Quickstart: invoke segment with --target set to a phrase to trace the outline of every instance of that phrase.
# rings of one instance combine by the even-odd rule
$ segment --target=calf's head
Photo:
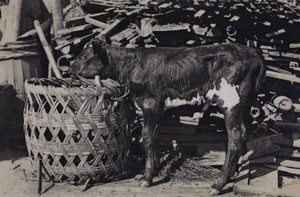
[[[94,78],[94,76],[98,75],[102,75],[108,77],[112,77],[112,75],[107,68],[107,62],[103,60],[107,59],[106,58],[106,55],[101,47],[101,43],[97,41],[93,41],[87,45],[76,57],[74,62],[70,65],[70,74],[73,75],[79,75],[86,78]]]

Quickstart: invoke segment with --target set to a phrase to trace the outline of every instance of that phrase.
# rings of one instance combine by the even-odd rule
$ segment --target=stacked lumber
[[[245,194],[257,195],[257,194],[289,196],[295,196],[292,192],[295,189],[300,186],[298,181],[290,185],[290,182],[299,179],[300,173],[300,137],[299,116],[299,111],[298,104],[292,103],[291,99],[285,96],[280,96],[273,98],[273,102],[265,102],[262,108],[264,110],[263,114],[264,120],[257,126],[253,136],[246,143],[246,153],[241,157],[239,162],[241,166],[239,170],[240,172],[236,180],[235,189],[236,193]]]
[[[294,132],[290,135],[286,135],[286,133],[279,133],[258,138],[247,141],[246,146],[248,152],[240,158],[240,162],[241,166],[239,170],[239,174],[236,179],[236,183],[234,189],[236,193],[247,195],[269,195],[290,196],[294,196],[293,191],[300,187],[299,182],[295,181],[299,179],[300,171],[300,163],[299,146],[290,139],[289,136],[294,136],[295,141],[299,140],[299,132]]]

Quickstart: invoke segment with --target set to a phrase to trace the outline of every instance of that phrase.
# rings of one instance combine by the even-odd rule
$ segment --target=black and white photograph
[[[96,196],[119,197],[204,197],[208,196],[237,197],[245,196],[300,197],[300,0],[0,0],[0,196],[7,197],[41,196],[48,197],[92,197]]]

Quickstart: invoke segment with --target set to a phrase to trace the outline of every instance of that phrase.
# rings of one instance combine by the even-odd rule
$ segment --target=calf
[[[110,46],[95,39],[92,43],[93,47],[84,49],[78,56],[70,68],[71,74],[78,74],[84,77],[93,77],[98,74],[116,78],[121,83],[127,85],[135,102],[142,110],[144,118],[144,126],[142,132],[143,143],[145,148],[146,154],[145,172],[140,182],[140,186],[146,187],[151,185],[157,159],[154,143],[154,134],[159,127],[160,123],[165,107],[166,100],[175,99],[184,99],[188,101],[195,98],[204,103],[204,110],[211,104],[217,104],[224,115],[228,136],[228,146],[226,158],[218,179],[212,187],[210,191],[210,195],[215,195],[219,193],[230,177],[234,174],[241,151],[242,145],[246,137],[246,132],[250,125],[250,121],[249,116],[251,103],[256,100],[256,96],[264,80],[266,67],[263,57],[257,50],[238,44],[224,44],[194,47],[192,48],[146,48],[130,49]]]

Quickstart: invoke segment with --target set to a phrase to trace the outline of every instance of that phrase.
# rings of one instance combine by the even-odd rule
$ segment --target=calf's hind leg
[[[244,142],[246,137],[246,133],[247,123],[245,112],[245,108],[242,104],[238,104],[230,110],[224,110],[225,122],[228,134],[228,146],[225,161],[220,173],[219,178],[216,182],[212,187],[209,193],[211,195],[215,195],[219,194],[222,189],[225,185],[230,177],[234,175],[235,170],[237,166],[238,160],[241,153],[242,146]]]

